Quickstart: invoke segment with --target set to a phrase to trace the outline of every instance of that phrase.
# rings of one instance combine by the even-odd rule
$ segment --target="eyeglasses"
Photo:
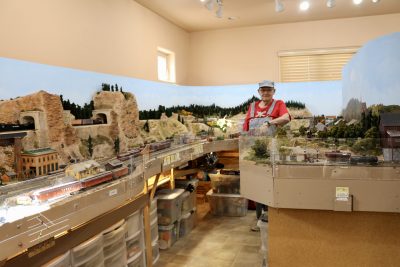
[[[276,90],[273,88],[259,88],[258,91],[261,92],[273,92]]]

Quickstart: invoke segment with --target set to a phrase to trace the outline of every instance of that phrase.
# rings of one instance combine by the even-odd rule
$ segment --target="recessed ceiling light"
[[[353,0],[353,2],[356,6],[357,5],[361,4],[363,0]]]
[[[373,3],[377,3],[381,0],[372,0]]]
[[[299,7],[301,11],[305,11],[309,9],[310,5],[309,1],[302,1],[299,6]]]

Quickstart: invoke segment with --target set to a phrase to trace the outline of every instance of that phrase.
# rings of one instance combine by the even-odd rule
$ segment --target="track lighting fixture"
[[[222,18],[223,10],[223,5],[222,0],[201,0],[201,2],[205,2],[204,6],[210,11],[213,11],[214,9],[215,4],[217,5],[217,9],[215,13],[217,18]]]
[[[275,0],[275,11],[278,13],[284,11],[284,7],[282,2],[279,0]]]
[[[333,8],[334,7],[336,3],[335,4],[335,0],[327,0],[326,4],[328,8]]]

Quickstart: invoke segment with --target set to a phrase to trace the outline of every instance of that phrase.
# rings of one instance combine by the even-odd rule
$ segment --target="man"
[[[266,80],[260,82],[258,92],[262,100],[251,103],[249,107],[243,127],[243,131],[249,132],[252,135],[273,135],[277,127],[285,124],[289,122],[291,118],[285,104],[282,100],[276,100],[272,98],[275,92],[274,82]],[[260,203],[256,203],[256,211],[257,221],[260,217],[263,209],[267,212],[268,207]],[[252,231],[259,231],[259,227],[256,225],[251,228]]]
[[[282,100],[276,100],[272,98],[275,93],[274,82],[265,80],[259,83],[259,87],[258,92],[261,98],[261,101],[257,101],[250,104],[243,127],[243,131],[252,131],[258,129],[267,129],[268,127],[282,125],[288,123],[291,119],[285,104]]]

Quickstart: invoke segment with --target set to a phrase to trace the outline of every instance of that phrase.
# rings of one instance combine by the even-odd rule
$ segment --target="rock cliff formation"
[[[24,123],[24,120],[40,120],[35,122],[36,130],[31,132],[22,140],[24,149],[31,149],[49,146],[59,151],[62,160],[66,161],[69,153],[75,152],[79,154],[78,148],[79,140],[76,136],[74,129],[64,124],[63,119],[63,110],[59,95],[50,94],[44,91],[38,91],[40,92],[10,100],[0,102],[0,123]]]

